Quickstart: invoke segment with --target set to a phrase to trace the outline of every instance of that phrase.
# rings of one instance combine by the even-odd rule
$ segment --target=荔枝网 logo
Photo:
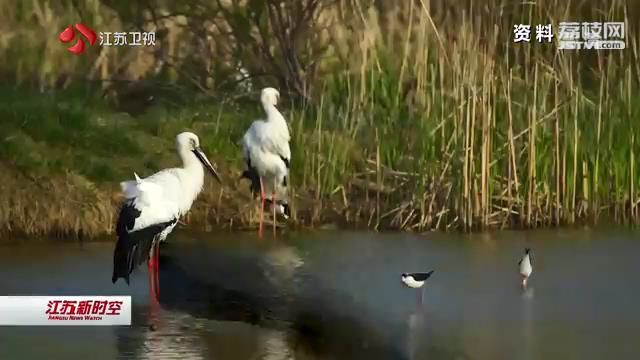
[[[591,49],[602,50],[625,49],[625,22],[560,22],[558,36],[558,49]]]
[[[78,23],[73,26],[69,26],[62,31],[58,36],[59,41],[63,43],[70,43],[75,40],[75,44],[66,49],[71,53],[78,56],[84,53],[86,48],[85,41],[92,47],[99,38],[99,46],[155,46],[156,41],[155,32],[99,32],[98,34],[91,28],[81,23]]]
[[[56,325],[106,326],[117,325],[131,325],[131,296],[0,296],[0,326],[5,325],[21,326]]]

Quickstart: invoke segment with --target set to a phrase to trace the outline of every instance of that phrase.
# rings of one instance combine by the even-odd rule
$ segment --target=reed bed
[[[382,21],[380,13],[362,17],[363,43],[367,37],[369,46],[349,55],[361,68],[349,68],[326,83],[315,122],[304,116],[293,117],[314,125],[297,133],[298,142],[315,148],[296,159],[307,164],[299,176],[315,189],[316,201],[326,201],[332,193],[346,219],[374,228],[391,228],[420,231],[438,229],[529,228],[565,224],[594,223],[604,216],[621,223],[638,223],[640,177],[637,173],[638,102],[637,29],[629,16],[639,11],[618,0],[601,5],[547,1],[515,5],[499,2],[460,6],[457,14],[441,9],[432,11],[426,2],[412,2]],[[626,51],[558,51],[552,44],[513,44],[513,24],[543,24],[584,19],[592,21],[623,21],[627,24]],[[386,38],[404,33],[401,42]],[[335,132],[327,136],[328,127]],[[349,156],[351,150],[360,155]]]
[[[629,224],[640,223],[640,203],[638,165],[640,126],[638,27],[640,7],[632,1],[562,2],[556,0],[516,3],[506,1],[458,2],[454,8],[443,1],[419,1],[371,4],[355,1],[338,1],[321,14],[334,25],[315,37],[301,38],[300,43],[323,41],[327,48],[312,77],[306,78],[312,99],[289,104],[284,112],[292,130],[292,224],[315,226],[329,222],[364,228],[415,231],[463,229],[523,228],[596,223],[606,220]],[[175,132],[187,128],[198,132],[231,181],[222,187],[208,186],[187,221],[234,228],[254,226],[257,212],[243,184],[235,182],[242,165],[238,145],[244,129],[260,114],[256,105],[246,106],[243,99],[219,95],[230,91],[224,86],[200,89],[207,96],[185,106],[156,107],[137,117],[133,126],[108,119],[106,127],[129,126],[164,153],[160,161],[141,154],[127,164],[149,170],[173,163],[171,145]],[[555,35],[559,21],[625,21],[626,50],[558,51],[555,44],[513,43],[513,24],[553,24]],[[100,226],[82,222],[70,232],[87,234],[105,229],[117,207],[102,211],[97,201],[117,198],[113,179],[125,174],[126,168],[110,169],[105,161],[102,172],[74,170],[105,193],[88,198]],[[13,209],[13,199],[0,217],[5,228],[29,228],[29,221],[5,224],[17,215],[24,220],[34,216],[23,206]],[[114,78],[117,66],[104,55],[81,64],[102,69],[99,80]],[[170,83],[179,86],[197,81],[185,74],[185,67],[174,67],[183,70],[174,73]],[[46,77],[34,77],[51,86],[63,72],[52,69]],[[123,24],[116,16],[101,14],[99,0],[92,9],[107,22]],[[236,94],[270,82],[248,79]],[[171,49],[187,37],[176,30],[168,41]],[[220,47],[238,40],[231,35],[214,40]],[[129,50],[109,50],[114,62]],[[132,73],[137,60],[128,59],[125,73]],[[61,190],[70,183],[66,175],[59,175]],[[21,74],[35,64],[15,64]],[[228,58],[208,67],[231,66]],[[137,65],[152,68],[147,57]],[[176,50],[175,64],[186,59]],[[209,83],[205,76],[197,89]],[[61,159],[63,170],[70,162]],[[252,59],[239,59],[249,65]],[[66,64],[64,72],[74,71]]]

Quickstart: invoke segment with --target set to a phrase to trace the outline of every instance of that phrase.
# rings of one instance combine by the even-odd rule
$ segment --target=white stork
[[[125,198],[117,221],[116,230],[118,239],[114,251],[112,283],[123,277],[129,285],[129,276],[136,267],[146,261],[148,263],[151,298],[157,302],[159,294],[158,273],[158,261],[159,243],[164,240],[176,225],[180,217],[187,212],[203,187],[204,177],[204,165],[217,180],[221,181],[216,169],[201,150],[198,137],[190,132],[184,132],[177,135],[177,151],[183,163],[182,167],[162,170],[146,178],[141,179],[134,172],[135,180],[122,182],[121,187]]]
[[[251,180],[251,189],[253,193],[260,192],[261,204],[259,231],[259,237],[262,238],[265,200],[269,200],[273,209],[273,225],[274,237],[276,230],[276,209],[287,218],[289,217],[288,194],[288,179],[291,154],[289,143],[290,137],[288,126],[284,118],[276,107],[280,95],[276,89],[268,87],[262,90],[261,95],[262,105],[267,116],[266,120],[260,120],[254,121],[243,137],[243,155],[246,162],[247,169],[243,172],[242,177]]]
[[[530,255],[531,249],[529,248],[525,248],[525,254],[519,262],[519,270],[522,280],[522,286],[525,290],[527,286],[528,279],[531,275],[532,271],[532,259]]]

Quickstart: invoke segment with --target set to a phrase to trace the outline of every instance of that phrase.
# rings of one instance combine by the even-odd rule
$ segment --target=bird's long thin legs
[[[273,235],[275,239],[276,237],[276,219],[277,221],[276,214],[276,181],[274,177],[274,186],[272,196],[273,217]]]
[[[265,197],[264,188],[261,176],[259,179],[260,181],[260,190],[261,206],[260,211],[259,228],[258,237],[262,239],[263,233],[263,223],[264,211]]]
[[[155,273],[154,264],[155,260],[153,256],[153,250],[152,253],[147,262],[148,263],[149,285],[149,290],[151,305],[153,306],[155,303],[156,299],[155,284],[154,278]]]
[[[155,272],[155,291],[156,301],[159,302],[160,291],[159,280],[159,251],[160,243],[161,242],[157,241],[155,247],[154,254],[155,262],[154,260]]]
[[[158,259],[156,254],[158,250],[154,244],[153,246],[148,261],[149,282],[150,302],[150,317],[151,329],[153,330],[157,329],[159,325],[158,312],[158,307],[159,303],[157,289],[156,291],[157,277]]]

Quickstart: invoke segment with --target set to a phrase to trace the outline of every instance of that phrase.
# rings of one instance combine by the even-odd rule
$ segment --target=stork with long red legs
[[[278,90],[268,87],[261,90],[261,102],[266,115],[266,120],[258,120],[254,121],[243,137],[243,154],[246,164],[246,168],[241,177],[251,180],[251,189],[254,194],[259,192],[261,204],[258,236],[262,239],[263,233],[264,213],[265,203],[269,203],[273,213],[273,228],[274,238],[276,234],[276,217],[278,213],[288,219],[290,215],[288,197],[288,182],[291,157],[290,142],[290,135],[287,123],[283,116],[276,107],[280,96]]]
[[[159,259],[159,245],[172,231],[181,217],[187,213],[203,188],[205,167],[220,184],[221,180],[215,165],[211,163],[202,150],[198,136],[190,132],[183,132],[176,136],[177,152],[182,161],[182,167],[165,169],[145,178],[141,178],[134,172],[135,180],[121,182],[124,199],[116,225],[117,240],[114,251],[112,283],[122,277],[129,285],[131,272],[146,260],[148,265],[150,293],[152,304],[157,304],[159,300],[159,281],[158,277]]]

